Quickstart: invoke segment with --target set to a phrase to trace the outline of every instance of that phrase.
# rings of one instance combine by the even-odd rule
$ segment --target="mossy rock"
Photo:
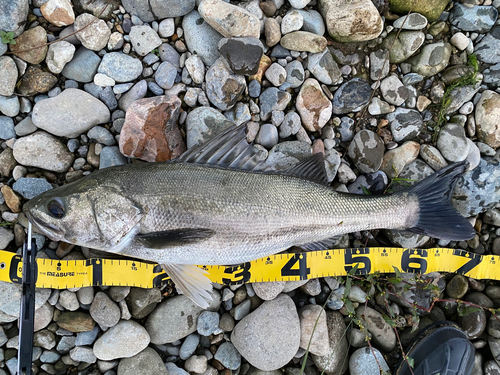
[[[397,13],[404,14],[411,10],[411,11],[415,13],[419,13],[425,16],[428,20],[430,22],[437,20],[449,2],[449,0],[419,0],[415,1],[401,0],[389,0],[389,3],[391,11]]]

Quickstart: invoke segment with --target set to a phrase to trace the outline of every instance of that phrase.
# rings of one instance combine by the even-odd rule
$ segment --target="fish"
[[[281,252],[295,246],[308,250],[330,249],[334,239],[343,234],[374,229],[405,230],[446,240],[466,240],[474,237],[475,231],[467,219],[460,215],[449,203],[456,181],[467,169],[467,162],[451,164],[404,191],[388,195],[360,195],[336,192],[328,183],[322,154],[316,154],[283,171],[267,170],[263,149],[247,141],[245,125],[231,127],[204,144],[191,148],[178,158],[167,162],[137,163],[110,167],[96,171],[81,179],[38,195],[24,205],[23,211],[36,230],[51,239],[116,254],[152,261],[160,264],[181,291],[201,307],[207,308],[212,286],[204,270],[194,265],[232,265],[250,261]]]

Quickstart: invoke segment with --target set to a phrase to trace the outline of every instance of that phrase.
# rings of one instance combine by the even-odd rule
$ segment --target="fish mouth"
[[[31,222],[35,229],[35,230],[48,237],[54,241],[60,241],[64,240],[62,231],[58,228],[48,223],[44,222],[39,218],[33,215],[29,210],[23,211],[29,222]]]

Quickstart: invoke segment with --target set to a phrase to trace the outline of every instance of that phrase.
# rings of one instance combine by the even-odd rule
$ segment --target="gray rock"
[[[421,114],[415,110],[403,108],[398,108],[393,112],[388,114],[387,118],[390,123],[391,132],[396,142],[401,142],[413,140],[415,141],[424,128],[424,123]]]
[[[23,136],[30,134],[36,131],[38,129],[37,128],[33,123],[31,119],[31,117],[26,117],[15,126],[15,131],[16,135],[20,137]]]
[[[251,300],[247,299],[235,307],[234,312],[234,320],[238,321],[242,319],[250,313],[251,305]]]
[[[77,346],[70,351],[70,355],[71,359],[77,362],[94,363],[98,360],[97,359],[93,352],[92,348],[89,347]]]
[[[300,341],[300,324],[295,305],[290,297],[283,293],[271,301],[266,301],[254,311],[242,319],[235,327],[231,336],[231,340],[238,351],[250,364],[264,371],[270,371],[278,369],[282,367],[292,359],[298,350]]]
[[[312,155],[312,151],[311,147],[308,143],[300,141],[290,141],[279,143],[270,150],[266,163],[269,167],[275,170],[283,170],[291,167],[295,165],[300,161],[303,160]]]
[[[162,42],[156,31],[149,26],[145,25],[139,25],[137,26],[133,26],[129,34],[131,43],[135,51],[141,56],[146,56],[150,52],[161,45]]]
[[[242,124],[251,120],[251,115],[250,110],[248,104],[244,103],[238,102],[231,110],[224,112],[224,116],[230,121],[237,125],[237,126]]]
[[[365,104],[369,101],[372,91],[368,83],[362,79],[358,78],[353,78],[339,87],[339,88],[335,93],[332,101],[334,114],[345,114],[351,112],[359,112]]]
[[[197,327],[197,331],[200,335],[205,336],[209,336],[214,333],[214,331],[218,328],[219,322],[219,314],[216,312],[207,311],[203,311],[198,318]]]
[[[142,288],[131,288],[130,292],[126,298],[127,304],[133,317],[136,319],[141,319],[147,316],[157,305],[161,300],[162,295],[159,289],[157,288],[146,289]]]
[[[191,333],[195,332],[197,327],[197,320],[203,309],[195,304],[187,297],[183,295],[179,295],[168,299],[158,305],[148,317],[145,326],[150,335],[152,344],[160,344],[171,343],[185,337]],[[221,298],[219,292],[213,291],[211,294],[213,300],[209,302],[209,311],[217,311],[221,302]]]
[[[217,134],[221,133],[224,130],[234,125],[232,122],[227,120],[225,116],[215,109],[208,107],[198,107],[189,113],[186,119],[186,143],[188,149],[192,147],[205,142]]]
[[[128,12],[137,16],[144,22],[150,22],[156,19],[162,19],[172,17],[179,17],[187,14],[193,10],[195,6],[195,0],[190,0],[174,1],[170,0],[166,1],[154,0],[145,1],[135,0],[124,0],[123,5]]]
[[[211,66],[220,57],[217,49],[219,42],[223,37],[206,22],[197,11],[192,11],[183,18],[182,27],[184,31],[184,37],[188,48],[191,53],[199,55],[207,66]]]
[[[260,114],[261,120],[266,121],[270,119],[273,111],[283,111],[291,100],[291,96],[288,92],[279,90],[278,88],[273,87],[269,87],[261,94],[259,98],[260,106]]]
[[[141,75],[143,68],[140,60],[132,57],[120,52],[112,52],[105,54],[98,68],[98,72],[106,75],[112,78],[117,82],[129,82],[134,80]]]
[[[148,86],[146,80],[141,80],[134,85],[129,91],[122,95],[118,103],[121,110],[126,111],[133,102],[146,96]]]
[[[384,372],[388,372],[389,368],[384,358],[380,352],[375,348],[372,349],[367,347],[358,349],[352,354],[349,360],[349,367],[351,375],[376,375],[380,374],[380,366]],[[375,357],[373,354],[374,351]]]
[[[482,158],[479,165],[473,170],[465,174],[458,180],[453,196],[452,202],[455,208],[465,217],[473,216],[488,209],[493,208],[500,200],[500,192],[497,188],[497,182],[500,177],[500,163],[497,156],[494,158],[486,157]]]
[[[495,360],[488,360],[484,365],[484,375],[496,375],[500,373],[500,367]],[[477,372],[477,374],[482,374],[479,372]]]
[[[13,190],[22,195],[24,198],[29,199],[33,198],[38,195],[44,192],[52,189],[52,184],[48,183],[46,179],[42,178],[30,178],[20,177],[12,186]]]
[[[18,70],[16,65],[14,61],[11,57],[5,56],[0,56],[0,95],[7,96],[11,96],[14,92],[15,86],[17,82],[18,74]]]
[[[115,142],[113,135],[105,128],[101,126],[95,126],[89,130],[87,134],[88,137],[98,143],[100,143],[106,145],[113,145]]]
[[[220,362],[223,366],[230,370],[236,370],[240,367],[241,363],[241,355],[235,347],[231,342],[223,342],[219,347],[217,351],[213,357]]]
[[[422,15],[418,13],[411,13],[408,17],[404,16],[399,18],[393,22],[393,28],[401,28],[407,30],[419,30],[423,29],[427,26],[428,22],[426,18]]]
[[[422,76],[429,77],[439,73],[447,67],[451,54],[452,47],[449,43],[437,42],[438,43],[428,44],[421,48],[421,52],[411,60],[412,71],[422,75]]]
[[[98,292],[95,296],[89,311],[93,319],[102,327],[113,327],[119,322],[121,314],[120,309],[116,303],[103,292]]]
[[[283,18],[281,24],[281,31],[282,35],[284,35],[294,31],[297,31],[301,29],[303,25],[303,18],[301,14],[297,11],[295,10],[290,10]]]
[[[408,91],[406,87],[402,83],[396,75],[391,75],[381,81],[380,88],[383,97],[388,103],[393,105],[398,106],[402,105],[408,98]]]
[[[463,31],[477,32],[483,34],[488,32],[493,27],[498,16],[498,12],[496,8],[492,6],[478,6],[468,7],[459,3],[455,3],[450,14],[450,18],[452,25]]]
[[[65,290],[61,291],[59,296],[58,303],[65,309],[70,311],[74,311],[78,309],[80,306],[77,297],[75,293],[68,290]]]
[[[16,320],[19,316],[21,293],[22,295],[22,285],[9,283],[1,281],[0,284],[0,322],[5,317],[9,316],[14,317],[12,321]],[[36,288],[35,295],[35,311],[45,304],[50,296],[51,293],[51,289]]]
[[[167,61],[169,62],[176,67],[176,69],[180,70],[180,56],[178,52],[176,51],[174,47],[167,43],[163,43],[158,49],[159,54],[161,61]]]
[[[321,82],[327,85],[335,85],[341,81],[341,73],[337,64],[334,60],[331,53],[329,49],[327,49],[322,52],[309,55],[307,62],[307,67],[310,72]]]
[[[160,356],[154,349],[148,347],[132,357],[122,359],[119,364],[117,370],[118,375],[152,374],[157,375],[168,375],[169,373],[163,362],[162,358]]]
[[[469,152],[469,144],[466,137],[464,128],[462,126],[455,124],[447,124],[442,127],[437,140],[437,146],[443,157],[449,161],[454,162],[462,161],[466,159]]]
[[[118,324],[107,331],[95,342],[93,349],[95,355],[98,359],[107,361],[119,358],[126,358],[131,357],[139,353],[149,345],[150,341],[150,337],[146,329],[134,321],[130,320],[130,321],[121,320]],[[125,345],[122,343],[128,343]]]
[[[297,11],[302,15],[303,19],[303,23],[302,30],[310,32],[319,35],[323,36],[326,32],[326,28],[323,19],[321,15],[318,11],[312,9],[306,10],[308,11],[302,10]]]
[[[189,373],[183,369],[178,367],[173,363],[172,362],[168,362],[165,364],[168,374],[171,375],[189,375]]]
[[[275,86],[280,86],[285,82],[286,78],[286,71],[281,65],[277,63],[273,63],[266,71],[265,73],[265,77]]]
[[[285,286],[286,281],[276,281],[272,282],[256,282],[251,284],[254,290],[256,295],[260,298],[266,301],[272,300],[278,296],[283,290]]]
[[[195,351],[200,341],[200,337],[197,333],[192,333],[186,337],[180,349],[179,353],[179,357],[184,360],[188,359]]]
[[[204,80],[205,74],[205,67],[203,62],[201,58],[196,55],[191,55],[185,62],[185,66],[188,71],[191,78],[196,84],[202,84]]]
[[[59,136],[74,138],[98,124],[108,122],[110,118],[110,113],[108,108],[100,101],[82,90],[74,89],[66,89],[56,97],[40,101],[36,103],[33,109],[32,120],[36,126],[53,134]],[[80,104],[75,107],[75,103]]]
[[[74,45],[68,42],[63,40],[53,44],[49,46],[46,58],[46,62],[49,69],[52,73],[57,74],[61,73],[67,63],[72,60],[76,49]]]
[[[4,227],[0,227],[0,248],[5,249],[14,238],[14,234],[13,231],[8,229]],[[1,340],[1,336],[0,334],[0,338]]]
[[[14,117],[18,115],[20,110],[20,104],[19,100],[17,96],[13,95],[8,97],[4,96],[0,96],[0,112],[1,112],[5,115],[10,117]]]
[[[225,38],[221,39],[218,45],[219,54],[228,62],[230,68],[235,74],[248,75],[252,75],[257,73],[263,52],[263,46],[259,39],[252,37],[245,37],[241,38]]]
[[[300,87],[304,81],[305,75],[304,69],[302,63],[296,60],[292,60],[285,68],[286,74],[286,81],[280,89],[285,89],[289,87],[294,88]]]
[[[307,350],[311,353],[317,356],[325,356],[329,354],[331,350],[329,343],[329,339],[326,313],[320,305],[307,305],[302,307],[298,311],[301,330],[301,334],[300,347]]]
[[[173,18],[166,18],[159,23],[158,29],[158,33],[160,37],[164,38],[168,38],[172,36],[175,32],[175,23]]]
[[[177,75],[177,70],[174,65],[167,61],[165,61],[160,64],[155,74],[155,81],[160,87],[164,89],[168,89],[172,88],[175,82]]]
[[[292,111],[285,114],[284,118],[279,127],[279,134],[280,138],[287,138],[293,135],[297,134],[301,126],[301,120],[299,115],[296,112]]]
[[[234,74],[229,70],[227,68],[222,58],[219,58],[208,70],[206,76],[207,96],[211,103],[221,110],[227,110],[233,107],[240,98],[246,88],[246,81],[243,76]]]
[[[27,0],[0,0],[0,8],[2,11],[0,14],[0,29],[6,32],[13,31],[15,36],[19,36],[23,32],[28,15],[29,8],[29,4]]]
[[[74,344],[80,346],[89,345],[93,345],[98,335],[101,331],[99,327],[99,326],[96,325],[92,330],[84,332],[78,332]]]
[[[380,168],[384,154],[384,146],[383,142],[379,136],[371,131],[367,130],[363,130],[356,134],[348,148],[348,152],[349,156],[353,161],[358,169],[365,173],[371,173],[376,171]]]
[[[85,47],[94,51],[99,51],[107,45],[111,32],[104,20],[100,19],[96,19],[96,17],[88,13],[84,13],[75,18],[74,24],[75,30],[82,30],[75,34],[77,38],[82,44]],[[88,28],[84,26],[89,25]]]
[[[451,90],[449,95],[452,99],[449,105],[446,109],[445,113],[450,114],[460,109],[465,103],[470,101],[474,96],[479,89],[479,85],[475,87],[471,85],[466,86],[458,87]]]
[[[305,31],[294,31],[283,36],[280,42],[282,47],[292,51],[306,52],[317,53],[324,51],[327,47],[327,43],[326,39],[322,36],[312,33]]]
[[[389,62],[386,60],[388,52],[385,50],[378,50],[370,53],[370,78],[375,81],[379,79],[386,77],[389,72]]]
[[[99,169],[103,169],[109,167],[119,165],[123,165],[127,163],[126,159],[120,152],[118,146],[107,146],[102,149],[100,155]]]
[[[260,127],[259,133],[255,139],[255,143],[259,144],[268,149],[270,149],[277,144],[279,139],[277,127],[272,124],[265,124]]]
[[[387,103],[387,102],[383,101],[376,97],[373,97],[368,107],[368,112],[372,115],[377,115],[390,113],[395,111],[395,107]]]
[[[69,152],[65,145],[56,138],[49,134],[42,131],[38,131],[20,139],[14,144],[13,153],[14,157],[19,164],[26,166],[32,166],[56,172],[66,172],[68,168],[72,165],[74,158],[73,154]]]
[[[10,117],[4,116],[0,116],[0,139],[2,139],[7,140],[12,138],[16,138],[15,128],[14,126],[14,122]]]
[[[198,373],[202,374],[206,372],[207,370],[207,357],[203,355],[197,356],[196,355],[191,357],[185,362],[185,369],[190,372]]]
[[[483,82],[488,84],[494,87],[496,87],[500,86],[500,63],[498,63],[492,66],[491,66],[483,71]]]
[[[382,45],[386,50],[390,51],[389,59],[390,63],[400,63],[405,61],[416,52],[425,41],[425,33],[418,31],[401,31],[397,37],[397,31],[394,31],[385,38]]]
[[[383,350],[383,351],[388,352],[392,351],[395,347],[396,343],[396,336],[392,328],[384,319],[380,313],[369,307],[361,306],[356,309],[356,316],[364,323],[364,327],[372,334],[372,339],[375,345]]]

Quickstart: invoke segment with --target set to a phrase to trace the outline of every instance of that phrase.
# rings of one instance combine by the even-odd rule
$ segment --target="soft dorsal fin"
[[[247,141],[246,134],[246,124],[229,128],[222,132],[203,144],[191,148],[175,160],[177,162],[191,163],[211,165],[234,169],[253,170],[263,162],[265,161],[265,156],[262,150]]]
[[[297,177],[309,180],[316,183],[324,185],[329,185],[327,178],[326,172],[325,168],[323,155],[321,153],[317,153],[306,159],[300,162],[294,166],[279,173],[283,174]]]

